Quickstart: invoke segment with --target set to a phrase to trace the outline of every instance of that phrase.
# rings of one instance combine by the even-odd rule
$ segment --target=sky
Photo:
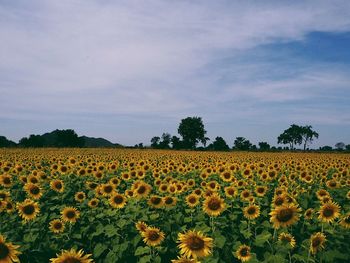
[[[113,142],[130,145],[142,142],[147,145],[152,137],[167,132],[177,136],[177,129],[181,119],[191,116],[201,116],[209,137],[213,141],[216,136],[222,136],[231,147],[236,136],[242,136],[256,144],[262,140],[277,146],[277,137],[292,124],[311,125],[320,135],[318,140],[313,142],[311,148],[327,145],[333,146],[338,142],[350,143],[350,0],[283,1],[185,0],[172,1],[162,0],[139,1],[85,0],[17,0],[0,0],[0,134],[15,141],[30,134],[40,134],[57,129],[73,129],[80,135],[103,137]]]

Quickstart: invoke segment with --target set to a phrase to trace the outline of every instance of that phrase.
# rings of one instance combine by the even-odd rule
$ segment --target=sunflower
[[[59,255],[58,253],[56,258],[52,258],[49,260],[53,263],[64,263],[68,262],[81,263],[91,263],[95,262],[90,258],[91,254],[84,254],[83,250],[75,251],[77,250],[71,249],[69,250],[63,250]]]
[[[76,196],[74,197],[76,201],[81,203],[82,202],[85,200],[86,196],[84,192],[78,192],[74,195]]]
[[[177,202],[177,198],[175,197],[170,196],[166,196],[162,198],[163,200],[164,205],[166,208],[170,208],[176,206]]]
[[[333,220],[340,216],[340,208],[338,204],[334,202],[330,202],[323,204],[320,209],[318,219],[324,222],[325,222],[329,223],[335,221]]]
[[[20,251],[16,250],[21,246],[15,245],[11,244],[13,243],[7,242],[6,243],[6,238],[2,235],[0,233],[0,262],[3,263],[20,262],[18,256],[20,253]]]
[[[23,202],[18,204],[17,206],[19,214],[25,221],[33,220],[37,215],[40,211],[38,203],[35,202],[29,199],[27,199]]]
[[[126,198],[124,195],[117,193],[116,193],[112,195],[109,200],[109,204],[114,208],[119,208],[119,209],[124,207],[126,204],[127,199]]]
[[[271,217],[269,221],[273,223],[273,227],[277,229],[281,227],[287,227],[294,224],[294,223],[298,221],[300,216],[299,213],[302,210],[299,208],[294,204],[287,204],[289,205],[284,205],[274,208],[270,213]]]
[[[57,179],[52,181],[51,180],[50,185],[51,189],[57,192],[62,193],[64,190],[64,184],[62,180]]]
[[[273,207],[277,207],[281,206],[287,202],[285,196],[286,195],[275,195],[272,201],[271,206]]]
[[[154,196],[156,195],[152,196],[151,196],[148,201],[148,205],[149,205],[155,208],[161,208],[163,205],[163,199],[159,196]]]
[[[183,257],[178,257],[177,259],[171,260],[171,263],[201,263],[195,259],[190,259]]]
[[[142,182],[141,182],[135,190],[134,188],[134,193],[137,198],[142,198],[148,196],[148,194],[149,194],[151,190],[151,186],[146,183]]]
[[[61,211],[62,219],[63,221],[71,223],[75,223],[80,216],[80,213],[76,208],[72,207],[66,207]]]
[[[348,229],[350,229],[350,214],[348,214],[344,216],[341,220],[339,224],[345,228]]]
[[[243,209],[244,215],[247,219],[252,220],[258,217],[259,217],[260,213],[260,207],[254,204],[251,204]]]
[[[314,212],[314,209],[310,208],[306,210],[304,214],[304,218],[307,220],[311,220],[313,216]]]
[[[4,200],[5,201],[9,199],[10,197],[10,193],[7,191],[0,190],[0,200]]]
[[[0,176],[0,185],[1,185],[8,188],[12,186],[12,177],[8,174],[4,174]]]
[[[93,208],[97,207],[99,203],[99,199],[95,198],[93,198],[88,202],[88,206],[92,208]]]
[[[62,233],[64,231],[65,227],[64,223],[60,220],[59,219],[55,219],[53,220],[49,223],[50,227],[49,225],[50,230],[54,233]]]
[[[101,188],[102,195],[104,196],[108,196],[108,197],[112,195],[113,195],[114,189],[114,188],[111,184],[107,183],[108,184],[103,184]]]
[[[148,245],[151,246],[157,246],[164,240],[165,236],[163,232],[158,229],[160,228],[152,227],[147,227],[145,231],[142,231],[140,232],[144,242]]]
[[[326,240],[326,236],[322,233],[320,232],[316,232],[318,233],[313,234],[310,239],[310,251],[312,254],[316,254],[317,252],[318,251],[323,249],[324,248],[324,244]]]
[[[178,241],[179,245],[178,246],[180,249],[180,254],[187,258],[192,258],[196,259],[198,258],[205,257],[211,254],[211,250],[213,246],[213,239],[209,237],[204,236],[200,231],[196,231],[190,230],[186,232],[178,234]]]
[[[135,226],[139,232],[145,232],[148,227],[148,226],[145,222],[141,221],[138,221],[135,225]]]
[[[235,254],[237,258],[243,262],[249,261],[251,257],[251,250],[250,246],[245,245],[241,245],[236,251]]]
[[[267,190],[267,186],[256,186],[255,191],[255,193],[258,195],[256,196],[262,197],[266,194]]]
[[[223,212],[225,208],[225,205],[224,200],[217,194],[215,193],[208,197],[207,197],[203,203],[203,208],[204,212],[208,214],[210,216],[215,216],[215,217],[219,215]]]
[[[278,240],[278,241],[282,243],[283,245],[288,244],[293,248],[295,247],[296,243],[295,239],[292,235],[288,233],[283,232],[279,235]]]
[[[192,208],[198,205],[199,203],[199,196],[198,196],[195,194],[191,194],[187,196],[186,197],[186,204],[190,207]]]
[[[28,184],[25,184],[24,189],[30,196],[31,197],[35,199],[39,199],[42,195],[43,194],[41,189],[38,185],[30,183],[26,183]]]
[[[236,196],[237,194],[237,190],[236,188],[232,186],[227,186],[229,187],[225,187],[224,189],[226,197],[232,198]]]
[[[251,192],[248,190],[246,189],[242,191],[240,196],[242,200],[248,201],[247,200],[251,197]]]

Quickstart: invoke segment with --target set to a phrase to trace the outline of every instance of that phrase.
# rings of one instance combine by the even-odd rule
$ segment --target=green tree
[[[259,142],[258,145],[259,145],[259,149],[262,151],[266,151],[270,150],[270,145],[266,142]]]
[[[162,136],[162,140],[159,144],[159,147],[162,149],[169,149],[170,147],[171,139],[171,135],[168,133],[163,133]]]
[[[252,146],[251,142],[245,138],[243,137],[236,137],[236,139],[235,139],[233,148],[237,150],[249,150]]]
[[[173,149],[177,149],[177,150],[182,148],[182,142],[180,138],[174,135],[173,137],[172,135],[171,141],[172,147]]]
[[[209,150],[222,151],[228,151],[229,149],[229,147],[226,142],[223,138],[218,136],[219,137],[216,137],[214,141],[207,147]]]
[[[288,144],[290,145],[290,149],[293,150],[295,145],[298,144],[300,145],[303,141],[302,132],[302,127],[301,127],[297,125],[293,124],[281,134],[278,137],[278,144]]]
[[[303,143],[303,147],[304,151],[306,150],[306,146],[310,143],[312,143],[313,139],[319,137],[319,135],[316,131],[312,130],[312,126],[311,125],[307,125],[299,128]]]
[[[159,148],[160,138],[159,136],[154,136],[151,140],[151,147],[154,148]]]
[[[204,128],[204,125],[202,121],[201,117],[188,117],[186,118],[181,120],[181,121],[178,128],[178,132],[182,137],[183,141],[183,145],[185,148],[194,149],[199,142],[205,143],[206,142],[208,138],[205,137],[206,131]]]

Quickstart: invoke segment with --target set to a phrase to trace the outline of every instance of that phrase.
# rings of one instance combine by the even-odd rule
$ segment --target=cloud
[[[349,68],[330,68],[326,65],[314,65],[300,60],[287,65],[271,60],[273,50],[262,50],[263,46],[272,43],[285,43],[305,40],[310,32],[346,32],[350,31],[350,1],[294,1],[290,3],[275,1],[252,2],[244,1],[122,1],[32,1],[3,1],[0,5],[0,34],[3,40],[0,45],[0,117],[18,120],[44,120],[86,117],[93,123],[96,113],[107,122],[110,115],[117,116],[133,116],[141,119],[156,116],[173,120],[192,114],[204,116],[210,121],[231,118],[252,118],[274,116],[274,112],[266,104],[282,103],[286,104],[323,98],[333,92],[349,96],[346,84],[349,80],[345,73]],[[338,114],[336,109],[330,119]]]

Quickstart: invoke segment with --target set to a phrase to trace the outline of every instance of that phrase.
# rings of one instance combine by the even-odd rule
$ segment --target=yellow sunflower
[[[223,212],[225,208],[225,204],[224,201],[218,194],[214,193],[211,196],[207,197],[203,203],[203,208],[204,212],[208,214],[210,216],[218,216]]]
[[[2,235],[0,233],[0,261],[1,263],[5,263],[20,262],[18,256],[21,252],[17,250],[20,246],[16,245],[11,244],[13,243],[7,242],[6,243],[6,238]]]
[[[338,218],[340,214],[340,208],[338,204],[334,202],[328,202],[324,204],[323,204],[320,209],[318,219],[324,222],[325,222],[329,223],[334,221],[334,219]]]
[[[314,234],[313,234],[310,239],[310,251],[312,254],[316,254],[316,253],[324,248],[324,245],[326,241],[326,237],[323,233],[319,232],[318,232]]]
[[[154,195],[150,197],[148,201],[148,205],[149,205],[155,208],[161,208],[163,205],[163,200],[160,196],[156,196]]]
[[[109,204],[114,208],[119,208],[119,209],[124,207],[126,204],[127,199],[126,198],[125,196],[121,194],[115,193],[115,194],[111,196],[109,200]]]
[[[55,219],[53,220],[49,223],[49,227],[52,232],[55,233],[62,233],[64,231],[65,227],[64,223],[60,220],[59,219]]]
[[[177,198],[175,197],[170,196],[167,196],[163,197],[163,202],[166,208],[170,208],[176,206],[177,200]]]
[[[62,180],[56,179],[54,181],[53,179],[50,183],[50,185],[51,189],[57,192],[62,193],[64,190],[64,184]]]
[[[56,258],[52,258],[49,260],[53,263],[66,263],[70,262],[79,263],[92,263],[94,262],[93,259],[89,258],[91,257],[91,254],[84,254],[83,250],[75,251],[77,250],[72,249],[68,250],[63,250],[60,255],[58,253]]]
[[[39,204],[29,199],[26,199],[24,202],[20,203],[18,203],[17,208],[20,216],[26,221],[33,220],[37,215],[40,211]]]
[[[243,262],[249,261],[251,257],[251,250],[250,246],[246,245],[242,245],[236,250],[235,254],[237,258]]]
[[[344,216],[341,220],[339,224],[345,228],[348,229],[350,229],[350,214],[348,214]]]
[[[178,234],[178,241],[179,245],[178,246],[180,249],[180,254],[187,258],[192,258],[196,259],[198,258],[205,257],[211,254],[211,250],[213,246],[213,239],[209,237],[204,236],[200,231],[196,231],[190,230],[186,232]]]
[[[143,238],[143,240],[147,245],[152,246],[157,246],[164,240],[165,236],[163,232],[158,229],[160,228],[152,227],[147,227],[145,231],[140,231],[141,235]]]
[[[145,222],[141,221],[138,221],[135,225],[135,226],[139,232],[145,232],[148,227],[148,226]]]
[[[246,207],[243,209],[244,217],[245,217],[250,220],[252,220],[258,217],[259,217],[260,213],[260,207],[254,204],[250,204],[250,205]]]
[[[283,245],[288,244],[293,248],[295,247],[296,243],[295,239],[292,235],[288,233],[282,232],[283,233],[279,234],[278,241],[282,243]]]
[[[63,221],[71,223],[75,223],[80,216],[80,213],[76,208],[72,207],[66,207],[61,211],[62,219]]]
[[[85,200],[86,196],[87,195],[83,192],[77,192],[74,197],[76,201],[81,203],[82,202]]]
[[[277,229],[281,227],[287,227],[291,225],[292,225],[298,221],[300,216],[299,213],[302,210],[299,208],[294,204],[287,204],[289,205],[284,205],[274,208],[270,213],[271,217],[269,221],[273,223],[273,227]]]
[[[190,207],[192,208],[198,205],[199,203],[199,196],[195,194],[191,194],[187,196],[186,195],[185,201],[186,199],[186,204]]]
[[[97,207],[99,203],[99,199],[95,198],[93,198],[88,202],[88,206],[92,208],[93,208]]]

